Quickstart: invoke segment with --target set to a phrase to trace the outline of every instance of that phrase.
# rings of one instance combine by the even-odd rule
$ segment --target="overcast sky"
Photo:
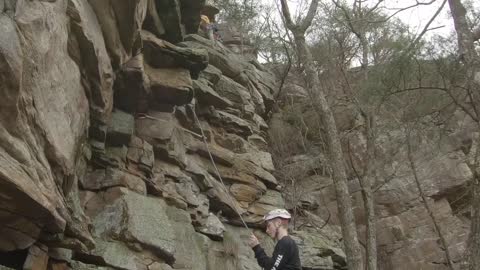
[[[410,26],[412,31],[415,33],[422,31],[424,27],[440,6],[443,0],[437,0],[430,5],[422,5],[399,13],[395,16]],[[442,11],[431,25],[430,28],[442,26],[442,27],[428,32],[426,36],[431,36],[434,34],[438,34],[446,37],[454,28],[452,19],[449,16],[449,7],[447,2]],[[382,6],[385,12],[391,14],[396,11],[395,9],[411,6],[417,2],[414,0],[385,0]],[[307,5],[307,0],[288,0],[289,5],[292,10],[292,13],[297,13],[299,8],[303,10],[306,14]],[[371,5],[375,4],[379,0],[371,0],[366,2]],[[480,1],[474,1],[476,8],[480,8]],[[274,1],[280,2],[277,0],[261,0],[273,4]],[[430,2],[430,0],[417,0],[419,2],[425,3]],[[347,2],[353,2],[353,0],[347,0]],[[323,1],[330,1],[328,0],[320,0]]]

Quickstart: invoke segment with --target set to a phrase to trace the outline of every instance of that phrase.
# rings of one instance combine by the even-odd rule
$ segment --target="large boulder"
[[[151,250],[158,256],[169,262],[173,262],[175,254],[175,239],[174,228],[168,218],[166,211],[166,205],[164,201],[159,199],[146,197],[122,188],[113,188],[102,194],[96,196],[103,196],[99,198],[105,205],[103,209],[90,208],[89,204],[92,205],[97,201],[92,199],[87,204],[87,208],[95,228],[95,237],[103,239],[119,239],[129,243],[136,243],[147,249]]]

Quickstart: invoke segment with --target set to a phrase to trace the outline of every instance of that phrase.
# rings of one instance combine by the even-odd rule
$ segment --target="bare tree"
[[[477,124],[480,131],[480,114],[479,110],[480,100],[480,57],[475,48],[474,42],[478,39],[478,29],[473,32],[470,29],[467,21],[465,8],[460,0],[448,0],[457,35],[458,48],[460,57],[465,66],[466,78],[466,90],[467,102],[462,103],[457,102],[461,109],[471,117]],[[480,175],[478,151],[475,151],[473,162],[468,162],[473,173],[472,194],[471,230],[470,232],[468,254],[469,269],[472,270],[480,269]],[[477,143],[473,145],[478,145],[478,141]]]
[[[299,61],[303,66],[306,77],[307,89],[309,96],[320,119],[325,128],[324,136],[328,154],[330,159],[330,164],[336,192],[339,217],[341,225],[347,259],[347,266],[349,270],[364,270],[361,251],[358,239],[350,195],[348,189],[347,177],[342,148],[340,142],[336,124],[332,111],[326,99],[325,91],[320,83],[309,48],[306,43],[305,34],[308,28],[309,28],[316,13],[319,0],[312,0],[306,17],[297,24],[293,23],[290,11],[286,0],[281,0],[282,13],[287,27],[293,34]]]
[[[454,270],[455,266],[451,257],[447,242],[443,232],[434,214],[428,201],[424,191],[421,185],[417,170],[416,164],[413,156],[411,138],[411,128],[406,128],[405,134],[406,134],[407,153],[407,157],[409,165],[411,170],[421,199],[434,225],[435,230],[445,251],[445,255],[449,269]]]

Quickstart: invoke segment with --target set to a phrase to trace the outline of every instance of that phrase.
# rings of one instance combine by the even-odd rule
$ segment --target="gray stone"
[[[148,267],[148,270],[173,270],[173,268],[167,264],[155,262],[156,263],[154,263]]]
[[[267,132],[269,127],[268,125],[263,118],[259,115],[255,113],[253,116],[253,120],[256,124],[256,129],[265,132]]]
[[[69,48],[70,54],[81,70],[82,78],[85,82],[88,82],[88,91],[90,95],[91,101],[90,107],[93,118],[106,121],[110,115],[113,105],[113,93],[112,89],[114,76],[110,60],[103,37],[102,31],[96,16],[92,8],[88,2],[84,0],[68,0],[67,14],[70,18],[70,27],[74,36],[70,36]]]
[[[241,61],[238,57],[232,54],[227,54],[228,50],[225,48],[222,49],[221,45],[217,44],[218,46],[213,45],[211,41],[201,37],[197,35],[189,35],[185,37],[185,42],[181,43],[180,46],[187,46],[189,47],[206,49],[208,51],[209,59],[209,63],[217,68],[222,71],[223,74],[231,78],[235,78],[247,67],[246,63]]]
[[[157,12],[165,30],[165,34],[160,37],[170,42],[175,43],[182,41],[185,33],[185,27],[182,23],[181,5],[180,0],[156,0],[156,6]]]
[[[46,246],[40,245],[34,245],[29,248],[27,257],[24,264],[22,269],[25,270],[47,270],[48,258],[48,249]]]
[[[116,72],[116,77],[114,86],[115,94],[114,96],[115,100],[115,107],[120,109],[126,112],[134,114],[138,112],[143,113],[148,111],[148,104],[149,90],[148,86],[149,82],[144,70],[144,58],[142,53],[129,59],[126,63],[122,65],[121,69]]]
[[[293,236],[294,239],[299,247],[302,266],[311,269],[341,269],[346,267],[346,257],[339,244],[331,241],[322,235],[325,233],[301,231],[296,231]]]
[[[211,120],[211,123],[215,125],[224,127],[228,131],[242,136],[247,137],[253,134],[253,130],[251,124],[245,120],[239,117],[229,113],[222,111],[217,110],[210,116]]]
[[[147,177],[151,177],[154,160],[154,155],[153,146],[146,141],[138,137],[134,136],[130,142],[127,155],[128,164],[127,168],[131,173],[136,174],[142,174]]]
[[[195,93],[195,96],[201,105],[213,106],[217,108],[222,109],[233,106],[233,103],[229,100],[221,96],[214,90],[205,82],[201,80],[193,80],[193,85]]]
[[[238,184],[232,184],[229,189],[230,192],[235,199],[240,202],[248,202],[250,203],[254,201],[261,196],[262,189],[261,188],[253,187],[248,185]]]
[[[214,139],[216,143],[222,147],[227,149],[237,154],[238,155],[246,154],[247,153],[249,149],[248,142],[240,136],[232,133],[222,132],[223,133],[215,134]]]
[[[175,239],[174,230],[165,212],[166,206],[165,202],[159,199],[146,197],[119,187],[118,189],[113,189],[103,196],[109,198],[113,201],[92,219],[98,236],[123,239],[124,241],[138,243],[144,247],[151,250],[160,257],[170,262],[174,260],[175,244]]]
[[[247,140],[249,141],[248,142],[255,146],[260,150],[265,151],[269,151],[268,144],[264,138],[256,134],[249,136]]]
[[[128,173],[118,169],[112,168],[105,169],[99,169],[88,173],[85,178],[80,181],[83,189],[90,190],[101,190],[107,188],[118,186],[122,186],[134,191],[138,192],[140,194],[146,194],[146,188],[145,183],[142,179],[137,176]]]
[[[141,47],[141,42],[140,33],[143,22],[145,18],[148,4],[148,0],[127,0],[120,3],[114,2],[107,0],[88,0],[96,15],[102,30],[106,46],[112,61],[114,69],[120,68],[125,63],[134,55],[138,53]]]
[[[109,145],[117,146],[128,145],[133,134],[135,123],[134,117],[132,115],[119,110],[114,110],[108,127],[107,136],[107,141]]]
[[[72,250],[61,248],[49,248],[48,252],[48,256],[58,261],[61,261],[70,262],[72,258]]]
[[[107,241],[100,239],[96,239],[96,248],[87,254],[78,254],[77,256],[83,260],[100,265],[105,265],[120,269],[127,270],[139,270],[136,262],[137,258],[133,252],[131,251],[122,243],[114,241]]]
[[[148,0],[148,4],[146,17],[143,26],[143,28],[149,31],[157,36],[161,36],[165,34],[166,30],[158,14],[156,4],[156,0]]]
[[[237,157],[249,161],[254,164],[261,167],[266,170],[272,172],[275,170],[271,154],[268,152],[260,151],[253,149],[249,149],[250,151],[241,154],[237,154]]]
[[[223,241],[219,242],[212,242],[208,251],[209,265],[208,269],[244,270],[258,270],[262,269],[258,265],[251,249],[246,243],[252,231],[241,227],[226,225],[226,230]],[[268,254],[271,254],[274,244],[270,239],[264,239],[259,236],[263,247],[265,248]],[[256,232],[254,232],[258,235],[262,234],[257,231]]]
[[[213,144],[211,144],[207,147],[203,141],[196,140],[192,140],[186,146],[189,151],[196,153],[206,159],[210,161],[210,154],[214,161],[219,164],[230,167],[234,165],[235,160],[235,154],[227,149],[221,147]]]
[[[77,270],[114,270],[113,268],[107,267],[102,267],[95,265],[86,264],[76,261],[72,261],[70,264],[72,270],[74,269]]]
[[[245,72],[247,77],[251,84],[252,88],[256,89],[260,94],[262,99],[262,103],[265,105],[265,109],[267,112],[271,110],[274,102],[274,91],[273,89],[275,85],[275,79],[274,75],[267,72],[264,72],[256,69],[250,70],[250,69]]]
[[[89,138],[91,142],[92,147],[96,147],[98,149],[104,149],[106,140],[108,126],[102,122],[93,120],[89,129]]]
[[[208,259],[205,255],[208,248],[209,240],[206,236],[196,232],[191,224],[190,214],[188,212],[172,207],[167,206],[166,211],[167,215],[172,225],[175,248],[175,262],[171,264],[173,269],[208,269],[207,264]]]
[[[208,65],[200,74],[200,78],[206,79],[208,81],[213,85],[215,85],[218,83],[222,76],[222,72],[218,69],[212,65]]]
[[[167,142],[172,138],[177,126],[177,122],[173,115],[169,113],[158,112],[150,111],[147,117],[140,118],[136,120],[136,125],[135,129],[138,136],[146,141],[153,146],[159,142]]]
[[[255,223],[259,224],[263,222],[263,216],[273,209],[281,208],[285,208],[285,203],[280,193],[276,191],[271,190],[267,190],[267,192],[262,196],[248,208],[248,212],[245,218],[246,221],[250,223]]]
[[[166,41],[159,39],[152,34],[146,31],[142,31],[141,33],[144,46],[144,54],[148,64],[155,68],[173,68],[180,67],[188,69],[196,77],[198,76],[199,72],[207,67],[208,63],[208,56],[205,50],[189,48],[184,48],[176,46]]]
[[[200,228],[200,232],[206,235],[215,240],[221,240],[223,239],[223,235],[225,231],[225,227],[219,219],[218,217],[211,213],[210,213],[207,219],[204,227]]]
[[[199,14],[203,14],[205,7],[206,0],[201,0],[192,2],[188,0],[180,0],[182,9],[181,8],[182,14],[182,23],[184,24],[185,28],[187,34],[194,34],[198,32],[200,21],[198,17]]]
[[[246,110],[245,106],[249,105],[253,107],[251,94],[249,93],[248,89],[237,83],[228,77],[222,76],[220,80],[216,83],[214,87],[215,91],[221,95],[222,97],[226,98],[235,104],[235,108],[242,110],[240,111]],[[250,111],[253,115],[254,110]]]
[[[168,68],[156,69],[146,65],[145,70],[150,82],[151,92],[155,103],[162,104],[183,105],[189,103],[193,97],[193,89],[192,82],[189,71],[187,69],[179,68]]]
[[[0,63],[0,82],[3,99],[0,108],[0,190],[1,201],[2,209],[0,215],[3,221],[0,225],[0,251],[6,251],[28,248],[37,240],[42,230],[49,233],[60,233],[65,229],[68,212],[58,185],[62,185],[64,177],[73,174],[77,153],[88,126],[88,101],[81,80],[79,69],[66,50],[69,36],[68,29],[64,24],[67,19],[65,1],[46,4],[35,0],[35,2],[22,2],[21,9],[15,10],[15,16],[10,17],[4,13],[0,14]],[[33,42],[22,42],[26,40]]]

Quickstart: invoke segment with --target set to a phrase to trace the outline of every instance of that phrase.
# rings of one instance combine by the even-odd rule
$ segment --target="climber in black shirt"
[[[282,209],[276,209],[269,212],[264,218],[266,225],[266,233],[271,237],[278,241],[273,252],[272,257],[268,257],[262,247],[261,247],[257,238],[254,234],[251,235],[248,243],[253,250],[256,258],[259,265],[266,270],[301,270],[301,266],[298,247],[293,239],[288,234],[288,224],[291,217],[290,213],[286,210]]]

